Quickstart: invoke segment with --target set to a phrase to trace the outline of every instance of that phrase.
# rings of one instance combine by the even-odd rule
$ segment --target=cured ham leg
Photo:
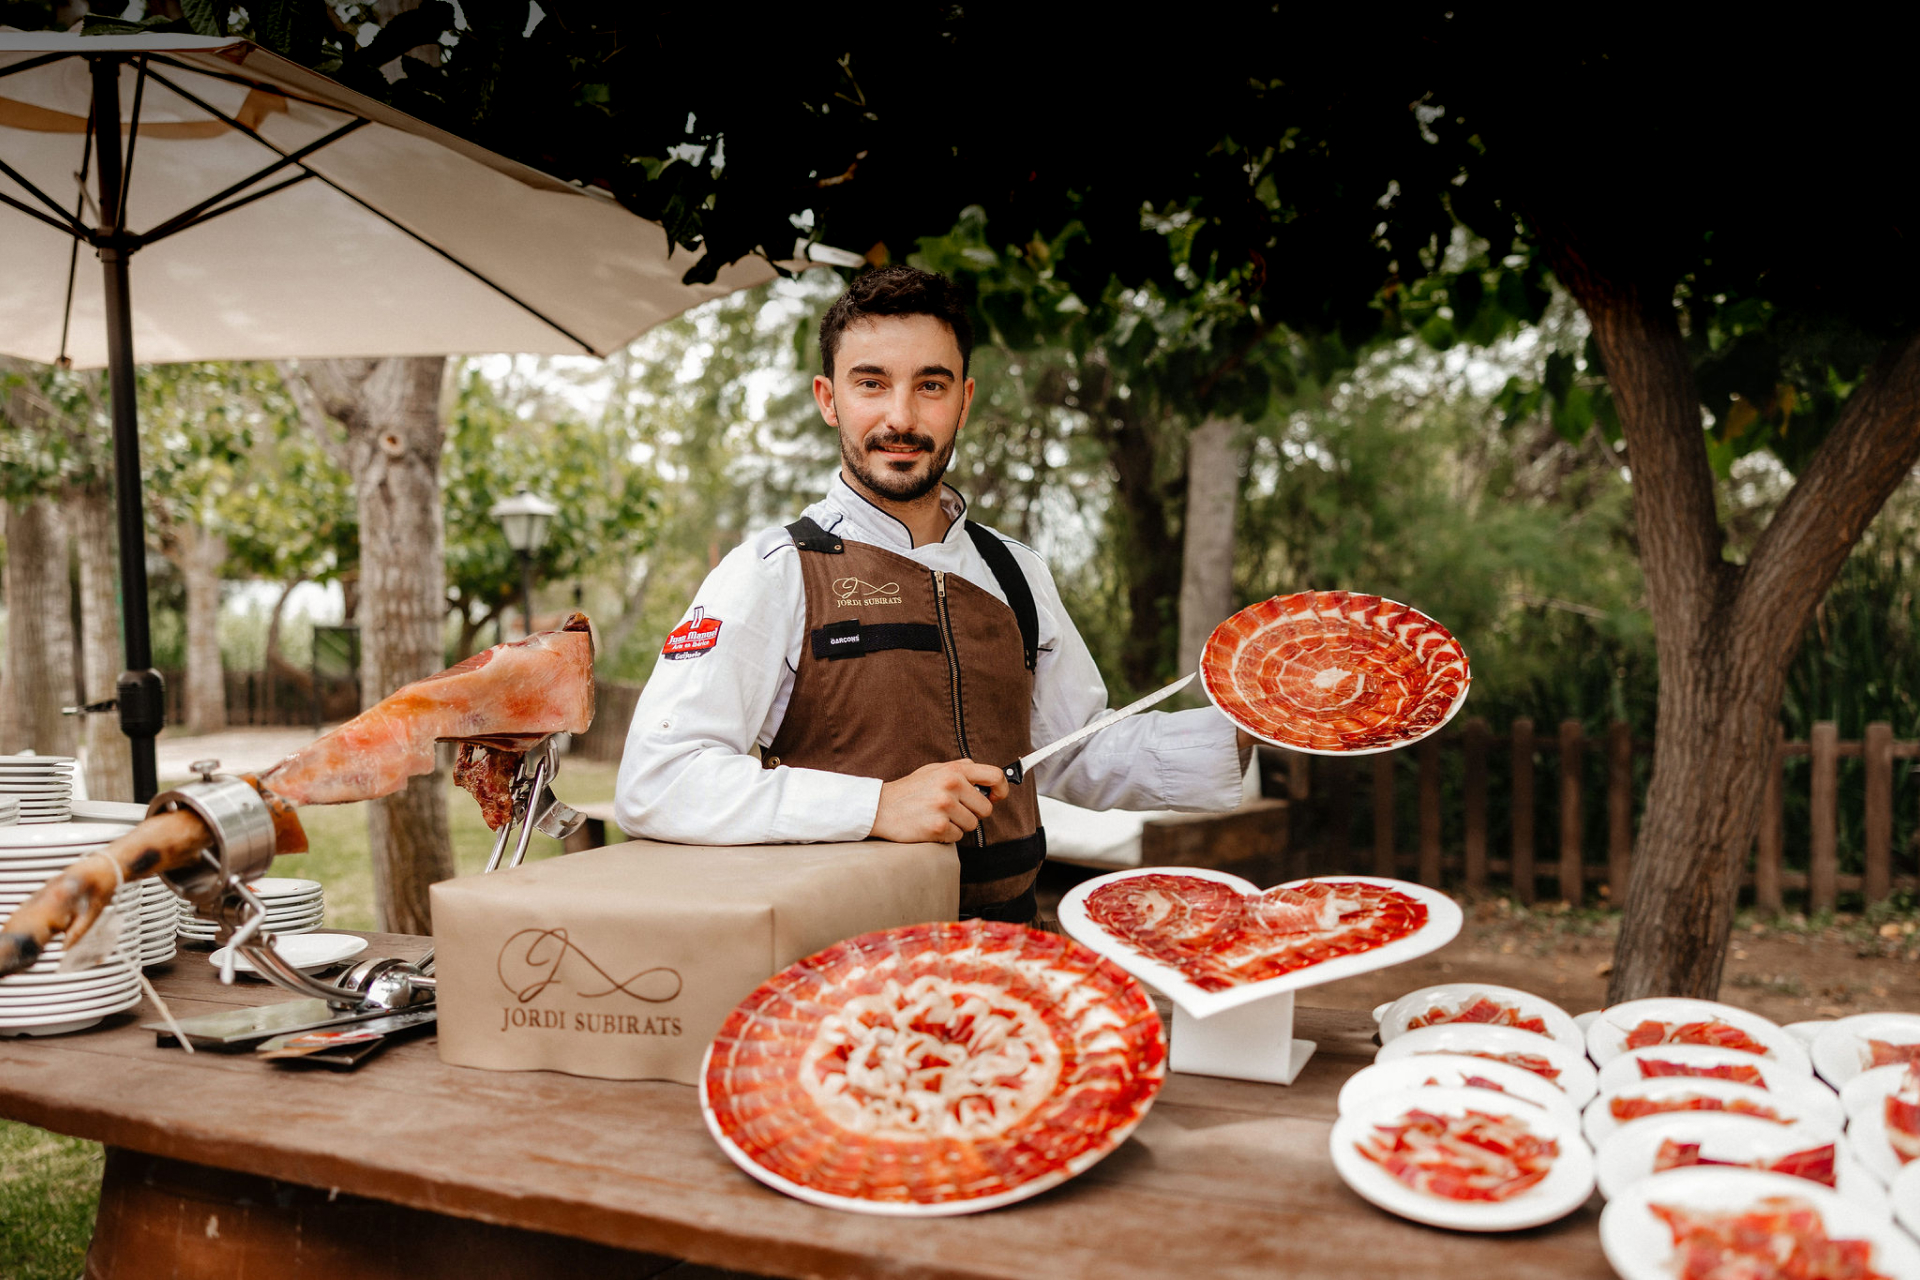
[[[299,806],[368,800],[395,793],[413,776],[433,772],[437,740],[461,742],[466,760],[481,752],[485,766],[462,770],[462,783],[474,791],[491,821],[501,799],[494,792],[510,780],[520,755],[551,733],[584,733],[593,719],[592,643],[586,615],[574,612],[560,629],[491,648],[441,673],[406,686],[258,776],[244,777],[265,799],[273,816],[276,854],[304,852],[308,843],[294,810]],[[31,967],[57,933],[74,943],[86,934],[122,883],[189,866],[212,842],[213,834],[201,817],[183,810],[152,816],[96,854],[78,861],[24,902],[0,928],[0,978]]]

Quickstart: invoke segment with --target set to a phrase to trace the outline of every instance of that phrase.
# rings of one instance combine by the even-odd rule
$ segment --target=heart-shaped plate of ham
[[[1204,868],[1146,867],[1100,876],[1075,887],[1062,899],[1058,915],[1064,930],[1200,1018],[1273,996],[1411,960],[1446,945],[1460,930],[1463,916],[1456,902],[1437,890],[1397,880],[1351,875],[1294,881],[1266,891],[1239,876]]]

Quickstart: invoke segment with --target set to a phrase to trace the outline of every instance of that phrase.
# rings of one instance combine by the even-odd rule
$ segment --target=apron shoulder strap
[[[1000,586],[1016,618],[1022,641],[1026,667],[1030,672],[1034,670],[1037,657],[1038,624],[1037,609],[1029,584],[1010,551],[999,537],[988,529],[969,520],[965,522],[965,529]]]
[[[842,554],[844,550],[842,540],[824,530],[808,517],[803,516],[785,527],[798,550],[832,554]]]

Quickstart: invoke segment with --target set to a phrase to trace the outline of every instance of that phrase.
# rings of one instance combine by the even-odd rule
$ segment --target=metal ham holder
[[[265,906],[248,885],[264,874],[275,856],[274,823],[266,802],[252,785],[235,776],[214,774],[218,761],[200,761],[191,766],[202,778],[156,796],[149,806],[149,815],[185,807],[201,817],[214,835],[199,864],[162,875],[171,890],[193,905],[198,915],[219,925],[217,939],[229,947],[221,972],[222,983],[232,984],[235,955],[244,956],[261,976],[303,998],[292,1001],[146,1025],[164,1040],[185,1038],[196,1049],[239,1051],[276,1037],[365,1023],[367,1030],[396,1030],[430,1023],[435,1017],[436,983],[432,950],[416,962],[381,956],[358,962],[333,982],[319,979],[291,964],[276,950]],[[511,815],[498,833],[485,872],[521,865],[536,829],[558,840],[575,833],[585,817],[553,796],[550,787],[560,761],[554,737],[548,735],[525,753],[510,783]],[[517,828],[510,859],[505,855]]]

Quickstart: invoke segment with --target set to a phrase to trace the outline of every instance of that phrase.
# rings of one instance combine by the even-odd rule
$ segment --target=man
[[[962,915],[1027,923],[1035,916],[1034,882],[1045,853],[1037,793],[1089,808],[1229,809],[1239,803],[1247,740],[1213,708],[1137,715],[1048,760],[1013,788],[1001,768],[1106,711],[1106,689],[1043,561],[1031,549],[965,519],[965,500],[942,482],[973,398],[971,327],[958,291],[945,277],[899,265],[861,275],[823,317],[814,394],[825,421],[839,431],[843,464],[827,495],[790,526],[762,531],[729,554],[702,585],[684,621],[670,635],[636,709],[620,770],[615,817],[631,835],[691,843],[730,844],[875,839],[956,843],[961,853]]]

